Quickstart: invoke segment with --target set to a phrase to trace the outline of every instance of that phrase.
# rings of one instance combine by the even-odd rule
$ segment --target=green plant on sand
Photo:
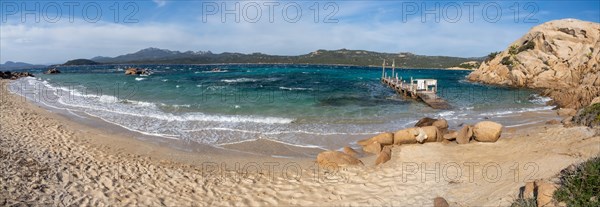
[[[573,169],[568,168],[562,171],[560,175],[560,186],[553,195],[554,199],[560,202],[565,202],[569,206],[600,206],[600,156],[591,159],[583,163],[578,165]]]
[[[579,110],[577,114],[573,119],[574,123],[591,127],[600,125],[600,103],[596,103],[596,104],[591,105]]]
[[[514,200],[512,204],[511,203],[511,207],[535,207],[537,206],[537,202],[535,198],[519,198],[515,200]]]

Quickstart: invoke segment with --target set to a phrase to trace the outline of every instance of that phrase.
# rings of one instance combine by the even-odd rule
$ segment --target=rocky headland
[[[579,109],[589,105],[595,97],[600,96],[600,24],[573,19],[564,19],[547,22],[534,27],[525,35],[508,46],[506,50],[496,54],[492,54],[482,63],[480,67],[468,76],[468,80],[489,84],[531,88],[543,90],[542,95],[551,97],[556,105],[565,108]]]

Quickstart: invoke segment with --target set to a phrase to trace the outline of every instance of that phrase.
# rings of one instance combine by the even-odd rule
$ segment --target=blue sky
[[[281,55],[293,55],[304,54],[320,49],[360,49],[384,52],[410,52],[426,55],[441,55],[467,57],[483,56],[493,51],[503,50],[512,42],[524,34],[532,27],[547,21],[566,18],[573,18],[600,23],[600,4],[598,0],[584,1],[324,1],[317,0],[287,1],[184,1],[173,0],[123,1],[4,1],[0,3],[0,62],[15,61],[44,64],[60,63],[77,58],[91,58],[95,56],[113,56],[134,52],[147,47],[154,47],[184,51],[240,52],[245,53],[257,52]]]

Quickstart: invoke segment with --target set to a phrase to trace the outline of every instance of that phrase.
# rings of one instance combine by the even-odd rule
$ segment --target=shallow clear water
[[[404,79],[417,78],[432,78],[438,80],[439,94],[454,107],[450,110],[434,110],[419,102],[401,97],[380,83],[381,68],[339,66],[294,65],[139,65],[154,71],[151,76],[125,76],[122,70],[125,66],[68,67],[60,68],[63,73],[54,75],[37,74],[37,77],[14,82],[11,87],[14,92],[21,92],[46,105],[81,112],[139,132],[172,138],[189,140],[216,145],[255,139],[261,137],[304,146],[337,147],[337,140],[353,139],[384,131],[394,131],[414,124],[416,120],[425,116],[447,118],[452,125],[488,116],[505,116],[522,111],[532,111],[546,109],[544,97],[538,97],[530,90],[504,88],[471,83],[464,81],[468,71],[421,69],[396,70]],[[221,68],[222,72],[210,72],[215,67]],[[522,124],[518,121],[509,124]]]

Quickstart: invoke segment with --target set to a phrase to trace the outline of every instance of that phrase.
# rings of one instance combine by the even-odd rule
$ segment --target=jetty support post
[[[391,75],[392,79],[395,75],[395,59],[393,59],[392,68],[392,77]]]
[[[382,69],[382,78],[385,78],[385,59],[383,60]]]

